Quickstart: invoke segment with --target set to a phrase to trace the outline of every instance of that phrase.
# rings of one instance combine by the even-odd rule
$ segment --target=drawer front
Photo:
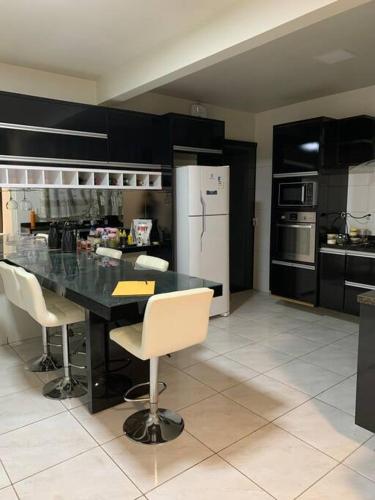
[[[362,283],[366,285],[375,285],[375,258],[367,257],[362,257],[347,255],[346,266],[346,280],[351,282],[358,283]]]
[[[270,287],[272,294],[313,304],[316,304],[316,271],[314,270],[292,267],[272,263],[271,268]]]

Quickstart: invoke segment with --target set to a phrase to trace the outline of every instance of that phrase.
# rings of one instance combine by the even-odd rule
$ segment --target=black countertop
[[[108,320],[117,318],[125,306],[142,302],[147,302],[148,297],[137,296],[121,297],[113,297],[112,293],[119,280],[140,280],[148,281],[155,280],[155,294],[204,287],[213,288],[215,296],[220,296],[222,292],[222,285],[208,280],[168,271],[164,272],[149,270],[137,270],[132,263],[123,260],[111,259],[93,254],[79,253],[64,253],[58,250],[37,249],[39,250],[28,250],[6,255],[5,260],[22,267],[36,275],[42,286],[64,296]]]

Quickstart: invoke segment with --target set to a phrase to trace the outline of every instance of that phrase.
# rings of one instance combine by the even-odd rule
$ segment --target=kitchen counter
[[[320,253],[327,253],[343,255],[356,255],[361,256],[371,254],[375,257],[375,247],[374,243],[366,244],[350,244],[350,243],[343,245],[329,245],[324,243],[320,245]]]
[[[359,295],[357,299],[360,304],[375,306],[375,291],[370,291]]]

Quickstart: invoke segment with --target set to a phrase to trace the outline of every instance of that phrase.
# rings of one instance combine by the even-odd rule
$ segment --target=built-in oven
[[[314,207],[317,203],[317,182],[308,180],[304,181],[287,180],[281,180],[278,182],[277,203],[278,207],[288,207],[299,206]]]
[[[276,221],[275,232],[275,237],[274,258],[280,260],[284,260],[303,263],[315,263],[315,257],[316,221],[316,212],[283,212],[278,217]]]

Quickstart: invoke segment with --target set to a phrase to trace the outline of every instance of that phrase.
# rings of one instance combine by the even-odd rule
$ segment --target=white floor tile
[[[33,388],[28,390],[0,397],[0,434],[16,429],[37,421],[57,414],[66,411],[65,407],[61,403],[60,401],[48,399],[42,396],[40,388]]]
[[[314,322],[313,324],[309,323],[305,323],[304,328],[299,328],[291,329],[289,333],[300,336],[318,343],[320,343],[324,346],[337,341],[348,335],[348,332],[341,330],[336,330],[332,328],[327,327],[319,322]]]
[[[261,342],[261,344],[284,353],[296,356],[301,356],[305,354],[309,353],[321,347],[321,343],[310,340],[306,338],[301,337],[288,333],[283,333],[269,339],[265,341]]]
[[[358,319],[353,316],[351,320],[345,320],[340,318],[329,316],[323,316],[317,323],[325,327],[330,328],[337,329],[337,330],[349,333],[354,333],[358,332],[359,327],[358,323]]]
[[[41,335],[40,337],[28,339],[23,341],[16,342],[11,344],[12,349],[14,349],[20,358],[25,362],[26,362],[38,356],[42,353],[42,340]]]
[[[223,354],[234,350],[242,347],[248,345],[251,341],[235,334],[221,329],[215,329],[214,331],[210,331],[204,344],[205,346],[214,351],[218,354]]]
[[[30,477],[16,484],[15,488],[21,500],[49,500],[53,499],[64,500],[131,500],[139,497],[141,493],[117,466],[113,462],[103,450],[96,448]]]
[[[218,355],[216,352],[203,345],[198,345],[173,353],[170,357],[166,356],[163,357],[163,361],[176,367],[182,369],[193,365],[200,362],[211,358]]]
[[[271,349],[259,344],[250,344],[248,346],[226,354],[226,357],[243,364],[256,371],[262,373],[284,364],[293,359],[293,356]]]
[[[205,459],[212,455],[211,451],[201,443],[185,431],[176,439],[163,445],[146,447],[134,442],[124,437],[120,437],[102,446],[106,451],[136,485],[141,491],[146,492]]]
[[[23,366],[16,365],[8,367],[4,375],[0,376],[0,396],[4,396],[29,389],[33,387],[40,387],[41,385],[39,378],[32,373],[25,370]]]
[[[340,461],[344,459],[364,442],[372,436],[372,433],[356,425],[353,417],[336,408],[314,399],[305,403],[292,411],[276,420],[274,423],[335,459]]]
[[[222,457],[265,490],[279,500],[289,500],[296,497],[335,466],[336,462],[319,451],[312,448],[295,437],[271,424],[259,430],[219,453]]]
[[[375,437],[373,437],[365,443],[346,459],[344,463],[351,468],[370,479],[370,480],[375,481]]]
[[[184,420],[187,430],[194,436],[211,449],[216,452],[228,446],[238,440],[254,431],[267,423],[267,421],[227,398],[219,394],[184,409],[180,413]]]
[[[0,461],[0,488],[3,488],[11,484],[7,474]]]
[[[86,406],[81,406],[72,410],[71,413],[81,424],[98,443],[102,444],[115,438],[123,435],[123,425],[128,416],[135,412],[144,408],[144,405],[138,404],[125,403],[91,415]]]
[[[261,375],[237,385],[223,392],[223,394],[249,409],[255,413],[269,420],[272,420],[303,403],[310,398],[310,396],[294,389],[271,378],[263,375]]]
[[[66,412],[0,436],[0,455],[4,466],[13,482],[18,481],[89,449],[96,446],[96,443],[72,416]]]
[[[249,319],[245,317],[238,316],[234,314],[230,314],[229,316],[225,317],[218,316],[210,320],[210,326],[227,330],[229,330],[233,328],[238,325],[242,325],[245,324],[245,326],[250,319],[249,317]]]
[[[323,347],[300,358],[301,361],[305,361],[332,371],[341,375],[350,376],[357,372],[357,354],[346,349],[340,347],[335,344],[332,344],[327,346]]]
[[[0,346],[0,373],[7,370],[10,367],[24,364],[22,359],[18,355],[9,345],[3,345],[5,346]]]
[[[246,339],[250,342],[256,342],[265,341],[285,331],[284,327],[271,324],[263,323],[257,320],[253,320],[244,326],[237,326],[230,331],[238,336],[242,337]]]
[[[188,406],[215,394],[215,391],[192,377],[169,365],[164,364],[160,364],[159,369],[159,380],[167,383],[167,389],[160,395],[160,407],[167,408],[176,411],[184,407]]]
[[[326,391],[318,395],[316,398],[322,401],[332,405],[354,416],[355,412],[356,394],[356,382],[357,376],[355,375],[351,377],[334,386]]]
[[[375,497],[375,483],[365,478],[343,466],[339,466],[319,481],[304,493],[300,498],[302,500],[334,500],[338,499],[347,500],[373,500]]]
[[[335,345],[341,348],[346,349],[357,354],[358,350],[358,346],[359,336],[358,334],[351,334],[347,336],[338,341],[334,344],[332,345]]]
[[[147,498],[151,500],[228,500],[270,500],[273,498],[266,493],[219,457],[215,456],[207,459],[157,488],[147,494]]]
[[[258,373],[243,365],[223,356],[219,356],[198,364],[197,364],[185,370],[185,372],[207,385],[218,391],[224,390],[257,375]]]
[[[5,488],[0,490],[0,500],[18,500],[17,496],[12,486]]]
[[[272,370],[267,373],[267,375],[310,395],[314,396],[343,380],[345,377],[311,364],[302,362],[303,361],[295,360],[287,364]]]

